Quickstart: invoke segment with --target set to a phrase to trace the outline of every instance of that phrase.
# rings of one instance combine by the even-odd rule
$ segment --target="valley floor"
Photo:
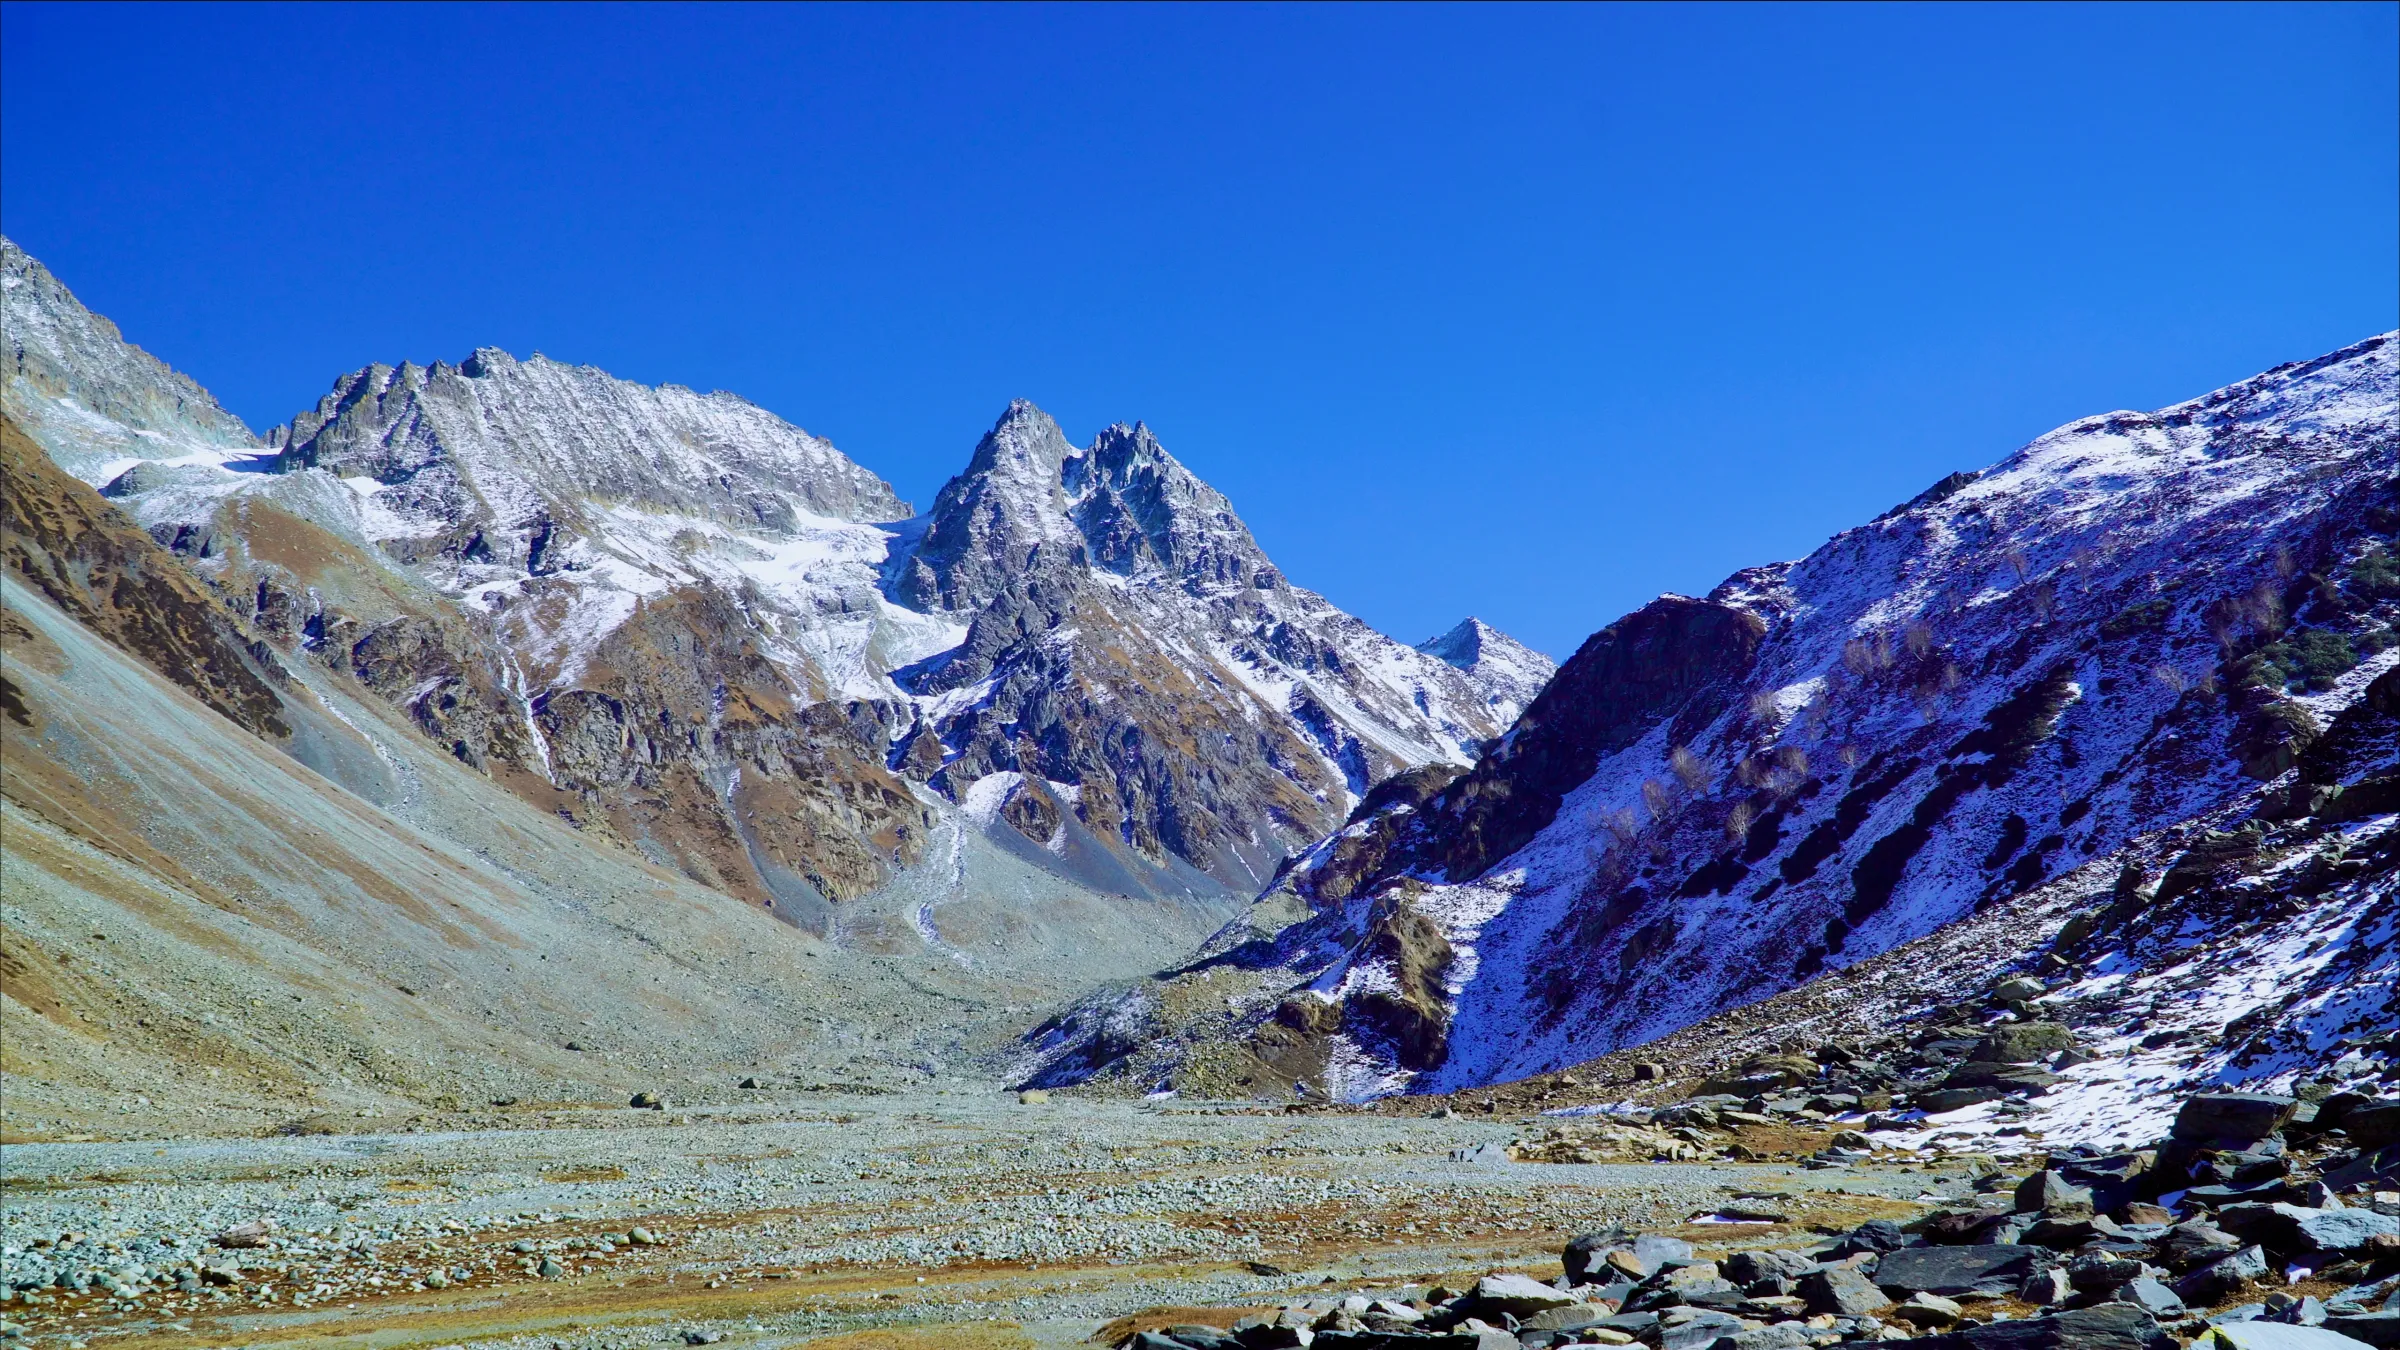
[[[989,1087],[873,1096],[781,1093],[747,1106],[655,1110],[517,1107],[506,1129],[13,1145],[4,1149],[6,1265],[17,1284],[34,1268],[93,1272],[88,1292],[55,1289],[4,1310],[26,1345],[403,1347],[484,1344],[592,1349],[688,1343],[891,1350],[1078,1345],[1111,1319],[1171,1307],[1268,1307],[1360,1287],[1407,1288],[1510,1269],[1554,1277],[1565,1238],[1614,1223],[1681,1233],[1704,1247],[1762,1245],[1922,1211],[1921,1195],[1967,1188],[1963,1164],[1891,1163],[1842,1170],[1722,1163],[1541,1165],[1498,1160],[1524,1119],[1065,1100],[1028,1105]],[[1773,1196],[1788,1225],[1700,1223],[1740,1195]],[[216,1235],[264,1219],[275,1225],[260,1247],[224,1249]],[[138,1264],[133,1280],[96,1278]]]

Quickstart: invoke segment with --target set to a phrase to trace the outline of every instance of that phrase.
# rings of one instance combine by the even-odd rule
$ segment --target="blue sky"
[[[1660,590],[1704,591],[1736,567],[1802,554],[1830,534],[2080,414],[2169,403],[2400,324],[2396,6],[1344,8],[62,7],[0,6],[0,225],[139,343],[199,378],[256,427],[281,421],[368,361],[455,359],[485,343],[746,396],[834,441],[924,505],[1012,395],[1039,401],[1081,442],[1107,421],[1141,419],[1236,504],[1290,576],[1412,642],[1472,611],[1556,655]]]

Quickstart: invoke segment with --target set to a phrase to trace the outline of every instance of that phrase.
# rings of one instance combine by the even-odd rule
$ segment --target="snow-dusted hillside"
[[[1960,474],[1796,562],[1742,571],[1704,599],[1665,596],[1586,641],[1502,742],[1454,782],[1424,782],[1325,840],[1212,951],[1263,981],[1237,1022],[1212,1036],[1348,1095],[1501,1081],[1640,1042],[1904,943],[2168,827],[2270,799],[2323,728],[2399,657],[2400,401],[2389,334],[2156,413],[2112,413],[2061,427],[1981,474]]]

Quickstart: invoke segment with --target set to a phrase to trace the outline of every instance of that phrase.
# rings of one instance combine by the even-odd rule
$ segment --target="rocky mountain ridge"
[[[1014,405],[926,517],[830,444],[732,395],[630,384],[593,369],[484,349],[456,364],[373,366],[341,377],[317,406],[258,439],[180,374],[129,345],[14,243],[0,243],[7,271],[8,409],[30,438],[171,549],[281,660],[313,662],[393,705],[454,759],[579,829],[822,932],[841,904],[946,861],[927,853],[955,820],[1083,891],[1215,904],[1252,889],[1386,773],[1437,759],[1463,764],[1514,715],[1531,660],[1512,666],[1508,690],[1397,644],[1281,578],[1226,503],[1138,427],[1113,427],[1079,453],[1032,404]]]
[[[2392,544],[2400,519],[2400,421],[2390,334],[2154,413],[2113,413],[2064,426],[1982,474],[1960,474],[1798,561],[1739,572],[1705,599],[1667,595],[1593,636],[1472,771],[1407,775],[1303,859],[1179,981],[1209,977],[1216,1018],[1166,1027],[1182,995],[1153,989],[1070,1011],[1035,1037],[1047,1082],[1106,1070],[1142,1081],[1359,1096],[1507,1081],[1634,1045],[1894,948],[2067,876],[2172,890],[2204,863],[2178,860],[2245,818],[2300,818],[2339,788],[2370,821],[2399,750],[2365,727],[2370,687],[2400,659]],[[2360,894],[2379,898],[2392,884],[2379,868]],[[2271,885],[2245,903],[2284,903]]]

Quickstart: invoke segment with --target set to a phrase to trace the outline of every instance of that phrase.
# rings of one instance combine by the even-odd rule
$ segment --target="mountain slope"
[[[1980,475],[1961,474],[1799,561],[1740,572],[1706,598],[1663,597],[1586,641],[1504,739],[1463,776],[1394,796],[1314,849],[1246,921],[1211,944],[1211,967],[1246,970],[1245,1013],[1197,1034],[1205,1045],[1246,1046],[1251,1079],[1299,1078],[1343,1094],[1448,1088],[1521,1076],[1649,1039],[1912,940],[2176,825],[2193,836],[2286,790],[2303,755],[2400,655],[2393,533],[2400,524],[2400,419],[2389,335],[2152,414],[2114,413],[2064,426]]]

